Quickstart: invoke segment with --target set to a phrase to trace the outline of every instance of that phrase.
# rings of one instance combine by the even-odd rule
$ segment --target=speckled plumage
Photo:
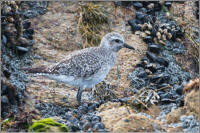
[[[40,75],[42,75],[51,79],[55,80],[59,82],[63,82],[67,84],[79,87],[79,90],[77,95],[77,99],[80,103],[81,95],[82,91],[86,88],[92,88],[97,84],[105,79],[111,68],[112,68],[116,61],[117,57],[117,53],[121,48],[126,47],[131,49],[135,49],[134,48],[124,43],[123,37],[120,34],[116,33],[110,33],[103,37],[103,38],[99,47],[93,47],[84,49],[79,51],[75,51],[68,55],[65,59],[54,66],[45,69],[41,71]]]

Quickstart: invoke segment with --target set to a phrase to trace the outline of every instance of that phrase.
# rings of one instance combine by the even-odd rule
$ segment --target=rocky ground
[[[81,49],[85,41],[79,29],[80,8],[80,3],[74,2],[2,2],[2,34],[1,38],[2,42],[1,51],[2,66],[1,92],[1,119],[3,131],[75,131],[73,132],[82,131],[94,132],[98,131],[129,132],[158,132],[162,131],[167,132],[198,132],[199,128],[199,95],[198,91],[199,85],[198,72],[198,61],[194,59],[198,52],[195,52],[194,43],[199,45],[200,41],[198,37],[199,30],[197,26],[198,22],[197,3],[193,2],[106,2],[92,3],[104,8],[108,15],[110,26],[102,25],[101,33],[102,36],[108,32],[113,31],[118,32],[124,36],[126,42],[136,49],[134,52],[123,48],[119,53],[117,63],[110,72],[104,82],[96,85],[96,91],[92,93],[91,89],[87,89],[83,95],[84,105],[78,106],[75,97],[77,88],[63,84],[58,84],[54,81],[30,74],[26,73],[23,69],[27,68],[53,65],[61,60],[72,51]],[[41,129],[37,124],[33,125],[32,119],[40,120],[44,118],[53,118],[53,120],[48,119],[47,126]],[[46,129],[50,122],[55,124],[50,124],[50,128]],[[180,8],[184,8],[184,12],[180,12]],[[52,128],[58,126],[67,128]]]

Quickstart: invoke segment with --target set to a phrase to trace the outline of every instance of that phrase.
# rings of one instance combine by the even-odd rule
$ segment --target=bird
[[[78,90],[76,96],[77,101],[80,106],[81,104],[81,100],[82,92],[87,88],[94,88],[96,84],[97,84],[103,81],[106,77],[109,72],[116,62],[117,61],[117,57],[119,50],[123,48],[127,48],[133,50],[135,50],[135,48],[129,45],[125,42],[123,37],[119,33],[113,32],[106,34],[101,40],[100,45],[95,47],[91,47],[75,51],[74,51],[68,55],[60,62],[52,66],[48,67],[42,67],[32,68],[27,71],[30,73],[34,73],[45,77],[49,79],[64,83],[78,88]]]

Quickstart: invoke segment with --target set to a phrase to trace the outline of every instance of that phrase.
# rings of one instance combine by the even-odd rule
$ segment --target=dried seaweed
[[[102,25],[107,24],[108,29],[109,27],[109,17],[108,12],[106,12],[105,8],[101,6],[90,2],[85,2],[87,3],[80,3],[80,9],[79,7],[80,16],[78,22],[78,28],[80,31],[82,36],[85,40],[85,43],[83,44],[83,48],[98,45],[100,42],[102,34],[101,36]]]

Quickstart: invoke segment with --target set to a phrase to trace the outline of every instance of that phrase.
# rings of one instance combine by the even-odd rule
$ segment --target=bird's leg
[[[84,91],[83,87],[79,87],[78,90],[76,97],[79,105],[81,105],[81,100],[82,92]]]

